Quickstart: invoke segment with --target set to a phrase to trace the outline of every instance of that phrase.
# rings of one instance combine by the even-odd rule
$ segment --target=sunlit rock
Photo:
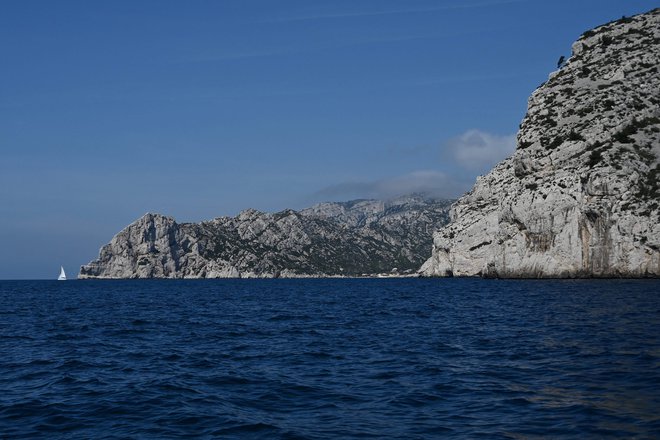
[[[660,164],[660,8],[648,13],[616,21],[586,32],[573,46],[573,54],[561,69],[551,74],[549,79],[529,97],[528,110],[517,136],[517,149],[513,156],[497,165],[490,173],[479,178],[472,190],[456,202],[451,211],[452,222],[434,234],[432,255],[419,270],[425,276],[544,277],[656,277],[660,274]]]

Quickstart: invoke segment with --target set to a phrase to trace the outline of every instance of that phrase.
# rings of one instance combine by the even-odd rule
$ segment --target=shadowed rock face
[[[531,95],[517,138],[517,150],[513,156],[497,165],[489,174],[478,178],[475,186],[452,207],[450,224],[434,234],[433,255],[419,270],[425,276],[561,277],[657,277],[660,273],[659,159],[660,147],[660,8],[648,13],[610,23],[587,32],[573,45],[573,53],[561,69],[551,74],[548,80]]]
[[[389,201],[364,200],[341,203],[323,203],[301,211],[287,210],[272,214],[249,209],[234,217],[222,217],[203,223],[178,223],[172,218],[157,214],[147,214],[117,234],[101,251],[98,259],[81,268],[79,278],[195,278],[324,276],[333,275],[371,275],[384,272],[413,273],[431,253],[430,243],[432,231],[447,223],[450,201],[430,199],[420,196],[408,196]]]

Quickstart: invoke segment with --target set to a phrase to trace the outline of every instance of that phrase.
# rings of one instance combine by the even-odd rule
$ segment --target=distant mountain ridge
[[[384,273],[411,274],[430,256],[432,232],[447,222],[451,200],[437,199],[420,195],[410,195],[386,201],[366,200],[321,203],[301,211],[287,210],[275,213],[265,213],[249,208],[235,217],[221,217],[201,223],[177,223],[173,218],[157,214],[147,214],[121,231],[100,251],[99,258],[81,267],[79,278],[208,278],[336,276],[372,276]]]
[[[421,273],[428,276],[473,276],[526,278],[551,277],[660,277],[660,71],[660,8],[647,13],[620,19],[586,32],[573,45],[571,58],[532,94],[517,136],[517,149],[512,157],[501,162],[488,174],[479,178],[472,190],[457,201],[451,212],[452,222],[434,235],[433,256],[422,266]]]

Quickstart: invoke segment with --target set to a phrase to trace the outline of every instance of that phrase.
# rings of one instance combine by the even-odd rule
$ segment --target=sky
[[[515,150],[515,134],[525,113],[528,97],[555,69],[559,55],[569,56],[571,44],[581,33],[597,25],[655,8],[656,1],[624,0],[202,0],[175,1],[115,0],[110,2],[6,0],[0,10],[0,279],[56,278],[62,264],[71,278],[124,226],[150,211],[170,215],[181,221],[201,221],[251,208],[267,211],[304,207],[322,201],[391,197],[418,190],[453,199],[469,189],[476,178]]]

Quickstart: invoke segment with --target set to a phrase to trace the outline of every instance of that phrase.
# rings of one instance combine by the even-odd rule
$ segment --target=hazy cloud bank
[[[438,166],[452,171],[451,173],[429,169],[416,171],[376,180],[360,180],[348,181],[325,187],[309,196],[308,201],[311,202],[348,200],[362,198],[386,199],[410,193],[424,193],[445,198],[458,198],[470,189],[477,175],[486,173],[500,161],[510,156],[515,151],[516,135],[500,135],[489,133],[475,129],[471,129],[460,135],[441,143],[439,148],[440,154],[435,153]],[[436,149],[428,145],[404,150],[411,154],[425,154]]]
[[[420,170],[396,176],[372,181],[362,181],[344,182],[324,188],[311,195],[310,199],[315,202],[324,201],[337,201],[364,198],[387,199],[402,195],[414,193],[423,193],[444,198],[453,198],[467,190],[470,185],[469,181],[461,181],[442,172],[431,170]]]

